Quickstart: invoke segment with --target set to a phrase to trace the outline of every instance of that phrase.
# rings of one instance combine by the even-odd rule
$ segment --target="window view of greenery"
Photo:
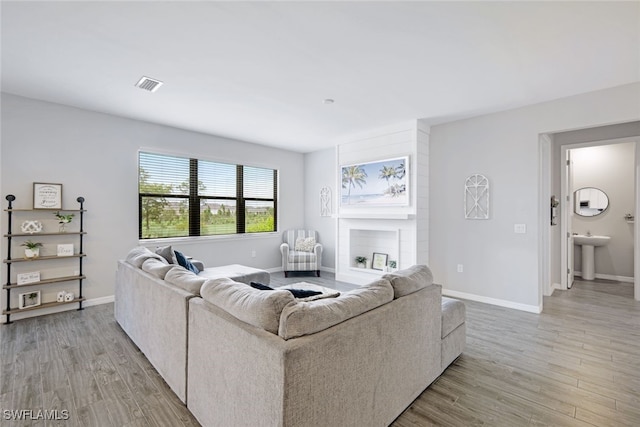
[[[276,216],[277,170],[213,162],[141,152],[139,158],[139,177],[140,235],[142,239],[266,232],[276,231]]]

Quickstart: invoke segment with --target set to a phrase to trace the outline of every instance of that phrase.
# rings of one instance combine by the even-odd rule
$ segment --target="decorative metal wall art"
[[[331,204],[331,189],[328,187],[322,187],[320,191],[320,216],[324,217],[331,216],[332,207]]]
[[[488,179],[483,175],[479,174],[475,174],[468,177],[465,181],[464,199],[465,219],[489,219],[489,200],[490,188]]]

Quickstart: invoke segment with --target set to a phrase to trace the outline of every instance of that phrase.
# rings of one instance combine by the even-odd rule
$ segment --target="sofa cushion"
[[[160,260],[153,258],[149,258],[144,261],[141,267],[143,271],[151,274],[160,279],[164,280],[165,277],[168,271],[175,267],[173,266],[175,265],[167,264],[165,260]]]
[[[253,288],[243,283],[239,283],[227,278],[206,280],[201,289],[201,295],[204,300],[222,309],[242,321],[277,335],[281,314],[284,307],[295,300],[293,296],[289,291],[277,290],[266,292]]]
[[[337,298],[321,299],[308,302],[294,302],[286,306],[281,315],[278,333],[282,338],[287,339],[315,333],[331,327],[389,302],[393,300],[394,291],[387,279],[381,279],[367,285],[343,294]]]
[[[415,292],[432,284],[433,282],[433,275],[430,269],[425,265],[415,265],[407,269],[398,271],[393,273],[386,274],[382,277],[388,280],[393,288],[394,292],[394,298],[398,298]]]
[[[442,297],[442,327],[441,336],[443,339],[459,326],[465,322],[466,312],[465,304],[461,301],[456,299],[446,297]]]
[[[202,286],[207,279],[206,277],[201,277],[179,265],[175,265],[171,270],[169,270],[165,277],[166,282],[185,290],[195,295],[200,295],[200,291]]]
[[[178,262],[172,246],[162,246],[156,248],[155,253],[163,257],[170,264],[178,264]]]
[[[125,259],[127,262],[137,267],[137,268],[141,268],[143,263],[148,259],[151,258],[157,259],[166,263],[166,260],[161,256],[154,253],[147,248],[143,246],[139,246],[132,249],[127,255]]]

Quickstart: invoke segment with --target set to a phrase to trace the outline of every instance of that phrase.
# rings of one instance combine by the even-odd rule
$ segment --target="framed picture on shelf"
[[[57,247],[57,256],[61,257],[64,256],[73,256],[74,254],[74,245],[72,244],[58,244]]]
[[[39,270],[34,272],[18,273],[17,276],[17,283],[18,285],[22,285],[31,283],[35,283],[40,281],[40,274]]]
[[[58,210],[62,209],[62,184],[50,183],[41,183],[33,182],[33,209]]]
[[[383,271],[386,267],[388,258],[388,254],[376,253],[374,251],[373,255],[372,264],[372,269],[379,270]]]
[[[31,292],[23,293],[19,294],[19,309],[23,309],[32,307],[41,306],[41,291],[33,291]]]

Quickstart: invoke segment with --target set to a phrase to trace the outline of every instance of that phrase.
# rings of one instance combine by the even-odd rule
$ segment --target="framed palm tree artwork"
[[[409,175],[408,170],[409,156],[364,163],[341,166],[341,205],[357,207],[380,206],[405,206],[409,204]]]

